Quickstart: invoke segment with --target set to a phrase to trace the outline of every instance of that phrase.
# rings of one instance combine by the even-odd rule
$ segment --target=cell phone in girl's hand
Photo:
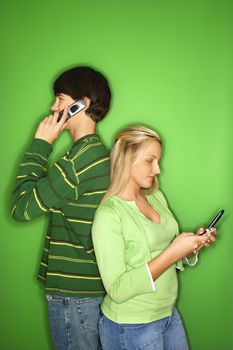
[[[206,233],[211,232],[211,229],[214,228],[217,223],[220,219],[224,213],[224,210],[222,210],[217,213],[217,214],[210,223],[203,233],[202,233],[198,235],[202,235]]]
[[[85,102],[81,99],[80,99],[71,104],[68,108],[68,112],[67,119],[68,119],[80,112],[80,111],[86,107]],[[58,122],[59,122],[63,114],[64,110],[62,110],[59,114],[57,121]]]

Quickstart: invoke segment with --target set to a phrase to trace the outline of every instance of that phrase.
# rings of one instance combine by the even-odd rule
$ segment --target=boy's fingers
[[[63,111],[63,113],[59,122],[57,122],[61,125],[62,125],[66,122],[68,114],[68,106],[66,106]]]
[[[59,116],[59,112],[57,111],[55,111],[53,115],[53,123],[56,124]]]
[[[68,123],[66,121],[62,126],[61,131],[63,131],[66,127]]]

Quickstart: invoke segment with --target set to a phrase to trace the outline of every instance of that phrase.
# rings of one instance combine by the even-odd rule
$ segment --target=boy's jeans
[[[98,321],[100,309],[100,305],[103,299],[102,297],[94,298],[86,298],[64,297],[56,295],[47,295],[50,325],[54,346],[56,350],[101,350],[98,328]]]

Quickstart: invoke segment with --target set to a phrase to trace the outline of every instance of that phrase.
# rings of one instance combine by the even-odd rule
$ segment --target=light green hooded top
[[[147,263],[163,251],[179,233],[178,225],[172,214],[168,208],[167,203],[162,193],[158,190],[155,194],[147,196],[149,202],[156,211],[160,213],[160,224],[154,222],[145,217],[140,211],[134,201],[126,201],[114,196],[101,204],[97,210],[92,229],[92,235],[96,257],[101,276],[107,293],[101,306],[102,311],[106,317],[115,322],[120,323],[145,323],[154,321],[171,315],[173,309],[176,301],[178,289],[176,269],[184,270],[183,265],[181,260],[169,267],[160,277],[156,279],[154,289],[151,281],[151,277],[148,271]]]

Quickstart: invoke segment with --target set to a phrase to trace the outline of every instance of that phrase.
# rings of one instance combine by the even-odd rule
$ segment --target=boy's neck
[[[95,127],[93,128],[82,128],[74,130],[70,130],[72,137],[74,141],[74,142],[86,135],[90,134],[94,134],[96,132],[96,128]]]
[[[96,124],[91,118],[86,116],[82,116],[82,118],[78,118],[75,120],[71,121],[69,129],[69,130],[74,141],[76,141],[86,135],[90,134],[94,134],[96,131]]]

